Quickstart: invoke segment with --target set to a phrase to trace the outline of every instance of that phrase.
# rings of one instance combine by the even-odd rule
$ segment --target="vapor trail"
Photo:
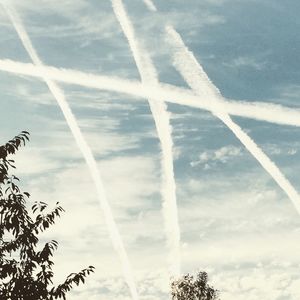
[[[128,258],[119,232],[113,217],[112,212],[107,199],[100,173],[97,167],[97,163],[90,148],[87,143],[67,102],[64,95],[63,91],[48,77],[47,72],[42,72],[42,77],[53,95],[62,111],[64,116],[76,142],[87,164],[98,194],[98,199],[101,205],[109,232],[111,240],[115,249],[118,254],[121,261],[125,279],[130,289],[133,299],[137,300],[138,298],[134,280]],[[2,4],[27,52],[35,65],[39,66],[43,65],[34,48],[22,22],[14,9],[3,3]]]
[[[294,205],[300,215],[300,198],[298,193],[281,172],[279,169],[249,136],[231,119],[227,112],[223,109],[222,104],[219,100],[221,96],[219,91],[209,79],[202,67],[185,45],[180,36],[171,26],[167,26],[166,29],[168,36],[168,40],[174,51],[173,58],[173,63],[176,68],[181,74],[190,87],[199,95],[203,95],[210,100],[215,107],[211,112],[222,121],[235,135],[246,148],[270,175],[288,196]]]
[[[214,110],[212,103],[207,99],[195,94],[192,90],[178,87],[170,84],[161,83],[153,85],[134,80],[130,80],[114,76],[104,76],[86,73],[74,70],[51,67],[52,66],[38,66],[28,63],[23,63],[5,59],[3,60],[0,59],[0,70],[14,74],[25,75],[31,77],[42,79],[46,73],[48,79],[93,89],[111,91],[125,94],[135,96],[139,98],[149,98],[176,104],[200,109],[210,111]],[[287,125],[300,127],[300,110],[274,104],[259,102],[255,102],[228,100],[221,98],[219,103],[222,103],[222,111],[226,111],[228,114],[281,125]]]
[[[149,98],[148,102],[155,122],[156,128],[161,145],[162,153],[161,161],[162,167],[162,188],[161,192],[163,200],[163,212],[165,223],[165,227],[167,242],[170,253],[169,257],[170,263],[170,274],[177,277],[180,273],[180,231],[178,219],[178,215],[176,195],[176,187],[173,164],[173,150],[172,152],[173,143],[171,134],[172,130],[170,123],[170,119],[166,104],[164,102]],[[136,38],[134,29],[123,4],[122,0],[112,0],[112,5],[116,16],[127,39],[143,83],[158,85],[158,77],[151,59],[138,42]],[[152,2],[148,1],[148,5]]]
[[[154,12],[158,11],[157,10],[156,6],[154,4],[151,0],[144,0],[145,5],[149,8],[148,9]]]

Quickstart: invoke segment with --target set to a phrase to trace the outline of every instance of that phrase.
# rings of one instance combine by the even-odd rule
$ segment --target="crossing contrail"
[[[156,128],[160,142],[162,151],[161,163],[162,167],[162,185],[161,192],[163,200],[163,212],[165,223],[165,228],[168,248],[170,253],[169,258],[170,270],[171,276],[179,276],[180,272],[180,231],[178,219],[178,213],[176,195],[176,187],[173,162],[173,143],[171,134],[172,130],[170,123],[170,119],[166,104],[162,101],[158,101],[152,98],[148,98],[149,106],[155,122]],[[112,5],[116,16],[127,39],[142,81],[142,83],[148,83],[154,85],[158,85],[158,78],[157,73],[150,57],[136,39],[135,31],[126,11],[122,0],[112,0]]]
[[[135,283],[128,257],[116,224],[113,217],[112,212],[107,199],[100,173],[97,166],[97,163],[77,123],[76,119],[69,106],[64,95],[63,91],[59,88],[57,84],[48,77],[47,72],[41,72],[42,77],[62,111],[68,125],[81,152],[86,162],[93,180],[96,187],[99,202],[100,202],[113,246],[118,254],[122,265],[124,277],[130,289],[132,297],[134,300],[138,299]],[[39,66],[43,66],[43,64],[34,48],[30,39],[21,20],[14,9],[6,4],[2,3],[2,4],[27,52],[35,65]]]
[[[68,69],[57,68],[50,66],[37,66],[30,63],[26,63],[18,62],[6,59],[0,59],[0,70],[14,74],[24,75],[37,78],[43,80],[44,74],[47,74],[48,79],[79,86],[101,90],[122,93],[140,98],[155,99],[158,101],[165,101],[171,103],[196,108],[207,111],[211,111],[215,110],[209,100],[205,98],[195,94],[192,90],[178,87],[173,85],[162,83],[155,85],[144,83],[143,84],[139,81],[126,79],[114,76],[97,75]],[[219,103],[222,104],[222,111],[226,111],[229,115],[233,115],[246,118],[282,125],[287,125],[300,127],[300,110],[294,109],[280,105],[261,102],[256,102],[229,100],[222,98]]]
[[[222,105],[219,101],[221,94],[209,79],[202,67],[196,59],[191,51],[188,50],[180,36],[171,26],[167,26],[166,31],[168,35],[168,40],[173,52],[173,65],[181,74],[190,87],[198,94],[210,99],[210,100],[216,109],[211,112],[222,121],[235,135],[245,147],[269,174],[288,196],[294,205],[300,215],[300,198],[299,194],[279,169],[253,140],[232,120],[227,112],[223,110]]]

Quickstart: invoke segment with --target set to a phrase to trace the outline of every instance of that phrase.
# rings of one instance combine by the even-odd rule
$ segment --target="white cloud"
[[[103,8],[108,4],[99,2],[96,10],[91,3],[82,0],[61,2],[56,0],[52,1],[44,1],[30,0],[21,2],[14,1],[14,5],[26,20],[27,25],[34,37],[46,36],[60,38],[67,37],[82,36],[91,35],[95,37],[100,34],[102,35],[96,38],[111,38],[116,34],[111,28],[114,23],[113,13],[109,14]],[[41,22],[35,24],[35,18],[31,18],[32,15],[46,17],[52,16],[54,20],[57,17],[64,20],[64,22],[55,22],[51,23],[49,18],[47,18],[48,23],[44,24]]]
[[[36,148],[32,148],[26,147],[19,152],[14,158],[16,162],[17,172],[20,176],[24,175],[29,176],[40,174],[46,174],[50,172],[53,172],[61,167],[60,162],[52,158],[47,156],[47,152]]]
[[[265,68],[267,63],[265,62],[267,61],[261,61],[263,60],[257,58],[245,56],[241,56],[236,58],[229,62],[223,63],[224,65],[233,68],[241,68],[246,67],[251,68],[255,70],[259,71]]]
[[[71,295],[78,299],[84,296],[91,299],[102,294],[108,299],[126,299],[127,288],[122,279],[118,279],[115,286],[114,276],[120,276],[121,271],[119,262],[111,246],[101,210],[96,198],[93,186],[88,173],[84,164],[77,164],[60,170],[54,174],[43,175],[27,182],[26,187],[32,194],[32,200],[38,199],[47,202],[50,207],[58,200],[66,211],[56,225],[42,235],[42,241],[56,239],[59,243],[59,249],[55,256],[56,283],[62,280],[70,273],[92,264],[96,266],[97,272],[87,284],[79,288]],[[102,173],[109,200],[112,206],[115,217],[124,239],[126,247],[129,251],[129,256],[138,275],[139,270],[149,270],[148,274],[159,268],[166,267],[162,270],[167,274],[166,252],[161,250],[165,246],[162,228],[163,221],[161,213],[160,196],[156,194],[159,190],[160,181],[157,171],[157,163],[152,157],[118,157],[100,162],[99,167]],[[153,299],[152,293],[158,294],[163,285],[160,281],[160,277],[155,275],[152,279],[140,284],[141,291],[144,295],[143,299]],[[145,256],[150,258],[145,260]]]
[[[159,188],[160,180],[156,173],[156,161],[149,157],[117,157],[109,160],[100,162],[99,166],[105,185],[108,197],[113,208],[116,218],[122,222],[124,233],[130,241],[134,241],[138,237],[143,235],[148,237],[148,229],[151,237],[151,231],[156,230],[159,234],[160,228],[157,223],[150,224],[160,215],[160,203],[155,209],[152,202],[158,202],[157,195]],[[64,233],[66,241],[83,231],[92,229],[94,233],[97,228],[91,229],[95,226],[103,225],[100,208],[95,195],[94,188],[87,170],[84,164],[73,164],[53,174],[44,175],[30,180],[27,184],[27,189],[30,190],[33,199],[41,199],[51,205],[58,201],[64,206],[68,212],[64,215],[63,222],[54,231],[60,235]],[[141,225],[149,218],[149,225],[145,233]],[[138,226],[133,233],[126,232],[126,226],[128,228]],[[75,221],[81,219],[80,223]]]
[[[21,176],[27,176],[49,174],[55,174],[60,170],[75,163],[75,161],[83,161],[82,155],[77,148],[73,138],[70,133],[58,130],[54,130],[51,134],[47,134],[46,141],[42,144],[34,142],[32,147],[29,143],[25,148],[18,152],[16,156],[11,158],[15,160],[17,168],[17,173]],[[114,127],[118,126],[118,122],[114,122],[114,119],[105,119],[92,121],[83,120],[82,124],[84,134],[88,142],[90,143],[92,150],[96,156],[104,157],[107,155],[111,155],[114,153],[122,153],[122,151],[139,148],[139,136],[130,136],[122,135],[116,132],[110,132]],[[101,132],[92,132],[96,128],[101,128]],[[61,123],[57,122],[56,126]]]
[[[72,299],[79,300],[83,298],[92,299],[99,299],[99,295],[108,300],[113,299],[130,299],[127,292],[127,289],[122,279],[118,277],[115,277],[108,280],[104,278],[99,280],[88,280],[84,288],[77,289],[78,291],[71,294]],[[165,270],[159,269],[151,272],[142,272],[138,274],[137,278],[138,284],[138,288],[140,295],[140,300],[151,300],[167,298],[167,294],[169,291],[169,283],[168,276]]]
[[[202,166],[202,168],[207,169],[211,168],[211,167],[216,165],[218,163],[225,163],[229,161],[231,159],[235,157],[239,157],[242,156],[242,150],[240,147],[232,146],[225,146],[215,150],[205,151],[199,155],[198,160],[193,161],[189,164],[193,167],[198,166]]]
[[[285,145],[281,143],[279,145],[273,144],[266,144],[264,147],[267,153],[271,154],[272,155],[292,156],[298,153],[297,146],[298,145]]]

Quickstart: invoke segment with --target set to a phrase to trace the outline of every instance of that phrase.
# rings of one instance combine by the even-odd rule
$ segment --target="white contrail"
[[[166,31],[168,35],[168,40],[174,52],[173,57],[173,63],[175,67],[181,74],[190,87],[198,94],[209,98],[216,108],[216,109],[211,112],[217,117],[230,129],[246,148],[250,152],[277,183],[288,196],[296,208],[300,215],[300,196],[294,188],[281,172],[277,166],[269,158],[247,134],[233,121],[225,110],[220,111],[220,106],[222,110],[222,103],[218,102],[221,95],[218,89],[214,86],[201,66],[195,58],[192,52],[189,51],[182,40],[180,36],[171,26],[167,26]]]
[[[209,99],[201,97],[189,89],[181,88],[170,84],[160,83],[158,85],[144,84],[136,80],[130,80],[114,76],[104,76],[86,73],[74,70],[51,67],[52,66],[37,66],[30,63],[25,63],[4,59],[0,59],[0,70],[14,74],[24,75],[41,79],[43,79],[45,73],[48,79],[89,88],[123,93],[141,98],[149,98],[190,107],[196,108],[208,111],[213,111],[214,109]],[[300,127],[300,110],[274,104],[259,102],[238,101],[219,99],[223,106],[221,111],[225,110],[228,114],[281,125],[287,125]]]
[[[97,163],[90,148],[87,143],[67,102],[64,95],[63,91],[47,76],[47,72],[43,72],[42,76],[49,89],[56,100],[61,109],[69,127],[84,158],[88,166],[98,194],[98,199],[102,207],[112,243],[121,260],[124,276],[131,292],[132,298],[136,300],[138,299],[135,283],[126,251],[116,224],[113,217],[111,209],[108,202],[102,180],[97,165]],[[42,62],[38,56],[25,29],[25,28],[17,14],[12,7],[7,6],[7,4],[2,4],[15,28],[25,48],[35,65],[42,66]]]
[[[161,161],[162,167],[162,184],[163,212],[165,223],[165,228],[168,248],[170,252],[169,258],[170,266],[170,272],[172,276],[179,276],[180,272],[180,231],[178,219],[178,215],[176,195],[176,188],[173,163],[173,143],[171,134],[172,130],[170,123],[170,119],[166,104],[161,101],[157,101],[153,98],[149,98],[149,105],[155,122],[156,128],[161,145],[162,153]],[[143,83],[148,83],[154,85],[158,85],[158,77],[151,59],[138,42],[136,38],[134,29],[123,4],[122,0],[112,0],[112,5],[116,16],[127,39]]]
[[[156,6],[154,4],[151,0],[143,0],[145,4],[148,8],[150,10],[154,12],[158,11],[157,10]]]

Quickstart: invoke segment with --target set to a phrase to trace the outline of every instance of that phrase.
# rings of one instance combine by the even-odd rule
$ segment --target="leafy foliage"
[[[43,202],[35,202],[30,211],[27,209],[26,200],[30,197],[29,193],[21,191],[17,184],[19,180],[15,175],[9,175],[9,168],[15,168],[14,161],[8,158],[9,155],[15,154],[17,150],[29,140],[29,133],[25,131],[4,145],[0,147],[0,300],[42,300],[66,299],[66,293],[70,291],[73,285],[78,285],[85,282],[85,277],[94,271],[94,267],[90,266],[78,273],[73,273],[69,275],[63,283],[55,287],[52,283],[52,279],[54,275],[52,270],[53,264],[52,257],[59,244],[54,240],[46,243],[40,251],[37,250],[39,240],[38,235],[55,223],[55,219],[65,210],[57,203],[53,210],[47,211],[47,204]]]
[[[171,292],[173,300],[214,300],[218,299],[218,291],[216,290],[208,284],[208,276],[206,272],[198,272],[195,277],[189,274],[185,275],[177,280],[174,280],[171,284]]]

